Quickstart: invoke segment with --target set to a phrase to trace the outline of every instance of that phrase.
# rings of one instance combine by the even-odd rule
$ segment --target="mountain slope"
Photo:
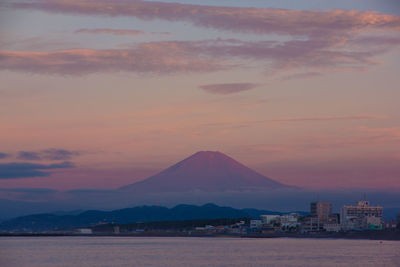
[[[122,187],[121,190],[126,190],[136,192],[183,192],[200,190],[201,191],[238,191],[262,189],[278,189],[293,188],[293,187],[282,184],[264,176],[254,171],[226,155],[220,152],[204,151],[200,151],[178,163],[155,175],[142,181]]]

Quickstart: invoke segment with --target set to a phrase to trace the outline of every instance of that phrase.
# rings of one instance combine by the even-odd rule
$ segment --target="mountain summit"
[[[157,174],[146,179],[120,188],[121,190],[125,190],[144,193],[147,192],[179,192],[202,191],[209,191],[213,192],[222,191],[242,191],[249,190],[278,189],[293,188],[293,187],[279,183],[254,171],[221,152],[207,151],[200,151],[170,167]]]

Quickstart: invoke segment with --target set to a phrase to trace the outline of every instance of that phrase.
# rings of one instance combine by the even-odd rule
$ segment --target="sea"
[[[71,266],[155,266],[165,267],[196,266],[225,266],[229,267],[258,266],[395,266],[400,266],[400,241],[358,240],[328,239],[267,238],[241,238],[177,237],[0,237],[0,267]]]

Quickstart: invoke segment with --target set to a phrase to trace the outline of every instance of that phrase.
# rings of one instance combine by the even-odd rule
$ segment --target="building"
[[[262,221],[263,224],[266,225],[272,225],[280,222],[280,215],[261,215],[260,217]]]
[[[327,232],[337,232],[341,231],[341,225],[338,223],[325,223],[323,227],[323,229]]]
[[[298,223],[298,219],[300,215],[297,213],[293,213],[289,214],[280,216],[280,221],[282,225],[296,225]]]
[[[383,225],[384,228],[387,229],[396,229],[397,225],[396,221],[394,220],[393,220],[389,222],[384,222]]]
[[[300,216],[298,213],[290,213],[292,214],[284,215],[280,216],[280,226],[282,231],[293,231],[297,230],[299,226],[299,222],[298,220]]]
[[[80,228],[76,229],[77,232],[81,234],[93,234],[93,233],[92,229],[88,228]]]
[[[302,233],[312,232],[316,232],[322,230],[322,225],[319,224],[319,221],[317,217],[310,216],[306,216],[302,218],[301,225],[300,229]]]
[[[329,224],[340,224],[340,214],[338,213],[333,213],[329,215],[328,218],[327,222],[323,223],[326,224],[326,223]]]
[[[338,223],[338,214],[332,214],[332,202],[311,202],[310,205],[310,216],[303,217],[301,228],[301,232],[307,232],[326,231],[323,224],[333,224]]]
[[[251,220],[250,223],[250,228],[261,228],[263,223],[262,224],[262,220]]]
[[[342,229],[346,230],[359,229],[382,229],[382,220],[383,208],[380,206],[370,206],[369,201],[358,201],[355,206],[343,206],[341,209],[341,214],[340,214]]]
[[[341,214],[342,222],[346,222],[348,220],[352,218],[361,218],[366,216],[370,216],[377,217],[381,218],[383,213],[383,208],[380,206],[370,206],[370,205],[369,201],[358,201],[355,206],[343,206],[341,210]]]
[[[381,230],[383,227],[382,223],[382,219],[379,217],[371,216],[367,216],[363,218],[362,227],[363,229],[376,230]]]
[[[326,223],[329,221],[329,217],[332,213],[332,203],[330,202],[312,202],[310,205],[310,215],[313,217],[317,217],[320,224],[321,223]]]

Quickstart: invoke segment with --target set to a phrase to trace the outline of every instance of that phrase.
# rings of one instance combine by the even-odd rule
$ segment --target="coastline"
[[[108,233],[81,234],[75,233],[0,233],[0,238],[3,237],[189,237],[226,238],[252,238],[256,239],[261,238],[284,238],[307,239],[342,239],[365,240],[400,241],[400,232],[398,231],[389,232],[367,231],[365,232],[349,232],[327,233],[311,233],[307,234],[289,233],[263,234],[250,234],[246,235],[238,234],[214,234],[198,233],[176,232],[157,232],[135,233],[122,233],[118,234]]]

